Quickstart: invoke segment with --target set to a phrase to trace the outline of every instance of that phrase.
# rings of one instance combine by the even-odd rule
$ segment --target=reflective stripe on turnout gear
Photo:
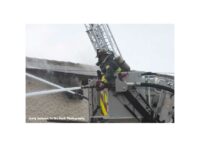
[[[103,116],[107,116],[108,114],[108,91],[109,90],[105,89],[101,91],[100,94],[100,104],[101,112]]]
[[[101,78],[101,81],[104,83],[108,83],[108,82],[104,74],[103,74]]]
[[[119,66],[118,68],[115,72],[115,73],[119,73],[123,71],[122,70]]]

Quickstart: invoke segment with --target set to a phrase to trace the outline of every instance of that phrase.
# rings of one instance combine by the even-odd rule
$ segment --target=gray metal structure
[[[146,72],[135,71],[131,71],[127,70],[126,72],[127,76],[122,79],[116,74],[115,86],[115,90],[109,90],[108,99],[109,111],[109,115],[105,117],[101,115],[100,111],[100,107],[99,100],[100,92],[96,90],[95,86],[96,80],[90,80],[88,88],[86,93],[89,100],[89,104],[90,122],[103,122],[101,121],[109,122],[174,122],[174,77],[170,75],[166,75],[162,74]],[[116,58],[120,56],[123,59],[120,51],[109,27],[107,24],[86,24],[86,31],[95,50],[102,49],[113,52]]]
[[[117,76],[115,83],[115,91],[109,90],[108,98],[109,110],[109,115],[105,117],[101,115],[100,110],[99,104],[99,100],[100,92],[95,89],[97,88],[89,88],[87,93],[88,93],[87,97],[89,98],[89,104],[91,122],[100,122],[103,120],[106,122],[166,122],[174,122],[174,76],[168,76],[154,73],[150,73],[135,71],[129,71],[127,76],[122,79]],[[91,80],[89,83],[90,87],[95,87],[95,80]]]

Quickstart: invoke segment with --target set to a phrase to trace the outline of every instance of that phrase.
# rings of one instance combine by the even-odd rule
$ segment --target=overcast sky
[[[163,24],[156,25],[152,24],[139,25],[133,24],[124,25],[120,24],[111,24],[110,27],[113,34],[120,50],[126,62],[130,65],[132,69],[139,70],[157,72],[165,72],[174,73],[174,25],[168,24],[165,25]],[[54,24],[50,25],[35,25],[37,24],[30,25],[30,24],[26,26],[27,39],[26,48],[26,56],[30,57],[34,57],[47,59],[51,59],[61,61],[68,61],[78,63],[82,63],[86,64],[95,65],[97,61],[96,54],[89,39],[87,34],[86,34],[84,25],[80,24],[72,25],[73,24],[61,25]]]

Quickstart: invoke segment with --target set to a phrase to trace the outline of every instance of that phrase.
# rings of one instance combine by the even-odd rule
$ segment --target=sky
[[[155,72],[174,73],[174,25],[170,24],[109,24],[111,30],[121,52],[123,57],[129,65],[133,70],[138,70]],[[32,57],[55,60],[62,61],[68,61],[76,63],[80,63],[84,64],[95,65],[97,61],[96,54],[86,32],[85,26],[82,24],[27,24],[26,27],[26,57]]]

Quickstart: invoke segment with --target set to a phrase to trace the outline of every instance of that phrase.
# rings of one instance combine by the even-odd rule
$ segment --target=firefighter
[[[112,52],[104,50],[105,49],[100,49],[98,50],[97,51],[97,55],[98,59],[97,66],[99,66],[101,70],[102,71],[97,71],[98,79],[97,84],[96,82],[96,87],[100,94],[99,101],[100,102],[101,114],[104,116],[108,116],[109,114],[108,96],[108,88],[110,89],[114,87],[115,77],[115,72],[120,71],[121,71],[120,67],[115,63],[114,59],[114,55]]]
[[[101,114],[104,116],[108,116],[109,112],[108,98],[108,89],[114,89],[115,81],[115,74],[121,72],[121,69],[115,61],[113,52],[104,50],[105,49],[100,49],[98,50],[97,51],[97,55],[98,59],[97,66],[99,66],[101,70],[101,71],[98,70],[97,72],[98,80],[96,84],[96,87],[97,89],[100,93],[100,102]]]
[[[101,80],[104,84],[110,87],[113,87],[114,85],[115,79],[115,75],[116,73],[120,73],[122,70],[115,61],[114,59],[114,55],[113,52],[109,51],[107,51],[104,49],[98,49],[97,51],[97,55],[98,59],[97,66],[99,66],[101,70],[102,73]]]

